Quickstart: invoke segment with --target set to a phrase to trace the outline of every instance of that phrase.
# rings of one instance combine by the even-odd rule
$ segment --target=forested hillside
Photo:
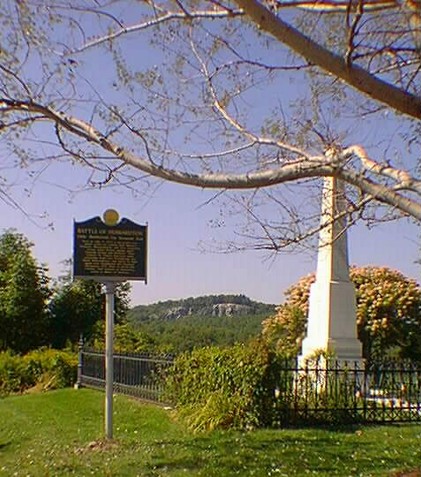
[[[149,346],[161,351],[177,353],[199,347],[213,345],[230,345],[240,342],[245,342],[260,334],[262,320],[275,313],[275,305],[266,304],[253,301],[244,295],[213,295],[179,300],[170,300],[149,305],[136,306],[128,312],[127,319],[130,327],[149,341]]]

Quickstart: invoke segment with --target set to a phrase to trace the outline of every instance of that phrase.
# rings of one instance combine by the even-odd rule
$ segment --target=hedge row
[[[60,388],[73,385],[76,379],[77,367],[77,355],[69,352],[50,349],[40,349],[31,352],[23,356],[15,355],[8,351],[0,353],[0,396],[4,396],[12,393],[22,393],[34,388],[38,390],[43,390]]]

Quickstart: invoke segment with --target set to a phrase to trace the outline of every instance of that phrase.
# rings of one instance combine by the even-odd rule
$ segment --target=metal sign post
[[[104,283],[104,289],[106,301],[106,327],[105,331],[106,335],[105,350],[105,434],[108,439],[112,439],[113,435],[113,383],[114,377],[113,354],[114,321],[114,312],[115,290],[116,283],[112,282]]]

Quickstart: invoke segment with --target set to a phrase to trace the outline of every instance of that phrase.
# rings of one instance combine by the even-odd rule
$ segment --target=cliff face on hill
[[[275,309],[275,305],[267,304],[254,301],[243,295],[211,295],[207,296],[177,300],[170,300],[149,305],[143,305],[137,306],[131,309],[128,316],[130,320],[139,322],[153,320],[161,320],[170,321],[193,315],[214,317],[271,314]]]

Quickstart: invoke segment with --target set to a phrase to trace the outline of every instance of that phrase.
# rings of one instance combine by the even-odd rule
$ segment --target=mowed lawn
[[[171,411],[121,396],[115,396],[114,422],[115,440],[106,443],[103,438],[103,416],[104,396],[101,392],[85,389],[79,390],[68,389],[6,398],[0,400],[0,476],[8,476],[168,476],[309,476],[392,476],[421,467],[421,425],[365,426],[339,430],[325,429],[231,431],[194,434],[174,420]]]

